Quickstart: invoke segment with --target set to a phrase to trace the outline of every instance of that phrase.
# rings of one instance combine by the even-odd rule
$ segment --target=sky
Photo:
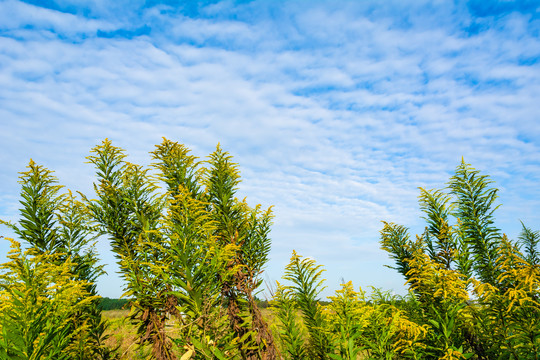
[[[20,1],[0,0],[0,219],[17,222],[19,204],[19,172],[24,171],[30,159],[50,169],[67,188],[91,195],[94,171],[85,158],[91,149],[106,138],[127,151],[131,163],[150,164],[149,152],[165,138],[184,144],[203,160],[219,144],[239,163],[242,179],[238,194],[252,205],[274,206],[272,249],[264,277],[270,282],[280,279],[293,250],[324,265],[327,288],[322,295],[331,295],[343,279],[366,289],[369,285],[404,294],[404,278],[384,266],[393,264],[379,244],[382,221],[390,221],[409,226],[412,236],[425,228],[418,205],[419,188],[443,188],[462,159],[491,177],[500,190],[495,224],[513,240],[520,234],[520,220],[533,229],[540,229],[540,3],[536,1],[299,1],[45,0]],[[100,239],[96,247],[109,275],[100,277],[98,287],[101,296],[120,297],[123,287],[107,239]],[[0,239],[0,260],[9,250],[7,241]],[[0,235],[13,236],[4,226]]]

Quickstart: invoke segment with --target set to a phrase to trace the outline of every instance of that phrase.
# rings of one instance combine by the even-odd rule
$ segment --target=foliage
[[[61,355],[71,359],[110,359],[110,350],[104,345],[106,325],[102,320],[95,282],[98,276],[103,273],[102,267],[97,265],[98,258],[91,243],[97,238],[93,233],[85,206],[70,191],[63,193],[51,171],[35,163],[31,160],[26,171],[21,173],[21,199],[20,219],[17,224],[5,223],[29,246],[29,252],[23,255],[15,250],[10,263],[3,265],[11,270],[11,276],[5,279],[4,291],[7,295],[2,305],[7,308],[25,306],[21,311],[27,314],[39,314],[46,317],[49,312],[60,311],[50,306],[48,301],[40,302],[38,298],[55,298],[77,284],[83,287],[79,294],[80,298],[70,300],[73,305],[73,311],[65,311],[66,319],[61,319],[59,314],[53,314],[46,321],[52,321],[57,318],[67,322],[66,328],[52,326],[43,328],[37,324],[32,330],[42,329],[40,336],[50,336],[54,338],[59,330],[70,333],[63,338],[67,339],[67,349]],[[13,334],[23,332],[28,325],[23,318],[7,316],[3,318]],[[39,285],[29,293],[19,294],[15,289],[20,281],[28,286],[36,280]],[[38,273],[44,275],[43,279],[33,279]],[[53,286],[54,292],[48,295],[48,286]],[[71,277],[72,282],[61,280],[65,277]],[[28,295],[33,300],[28,302]]]
[[[124,308],[129,302],[129,300],[125,299],[117,299],[105,297],[102,297],[99,302],[99,308],[105,311],[110,310],[119,310]]]
[[[69,257],[61,265],[57,265],[59,256],[40,253],[33,248],[22,253],[19,243],[11,240],[12,248],[8,256],[10,261],[1,267],[7,271],[1,275],[0,310],[0,359],[70,359],[81,358],[86,354],[96,353],[95,343],[89,342],[79,349],[79,338],[89,339],[91,322],[74,325],[77,314],[84,313],[94,300],[87,292],[88,283],[82,280],[75,279],[71,271],[75,265]]]
[[[96,168],[95,199],[63,191],[52,172],[32,162],[22,176],[20,220],[17,224],[6,223],[26,245],[26,251],[13,239],[8,263],[2,265],[0,275],[0,359],[106,359],[120,357],[147,359],[246,359],[250,360],[297,359],[345,360],[372,359],[536,359],[540,357],[540,233],[523,225],[518,241],[509,240],[495,225],[497,191],[491,179],[462,161],[445,189],[420,189],[419,204],[427,224],[423,233],[412,238],[406,226],[383,221],[380,246],[389,253],[394,269],[403,275],[410,292],[403,297],[373,287],[369,295],[347,282],[325,301],[319,297],[324,288],[323,267],[310,258],[305,258],[294,252],[270,302],[271,325],[258,307],[267,304],[256,297],[270,253],[271,208],[254,207],[236,197],[240,181],[239,167],[220,146],[204,161],[192,155],[186,146],[164,139],[151,154],[154,163],[147,167],[129,163],[125,152],[107,140],[94,148],[88,160]],[[99,299],[94,282],[102,272],[93,245],[99,235],[108,236],[126,285],[124,296],[131,300]],[[129,302],[129,325],[118,319],[109,319],[111,339],[101,310]],[[129,328],[129,334],[114,333],[121,327]]]
[[[322,290],[322,285],[325,280],[321,278],[323,270],[321,265],[316,265],[314,259],[303,258],[294,251],[290,262],[286,267],[284,279],[291,281],[293,285],[288,289],[302,314],[303,319],[309,335],[309,343],[308,352],[311,358],[325,359],[330,349],[330,344],[329,337],[326,331],[323,313],[322,306],[318,304],[318,295]]]
[[[97,195],[97,200],[87,200],[89,208],[102,233],[109,236],[127,286],[126,296],[133,297],[131,317],[139,326],[140,343],[150,342],[153,346],[152,355],[158,359],[176,359],[179,347],[187,350],[183,356],[207,358],[239,356],[247,359],[276,358],[277,354],[271,334],[258,309],[253,293],[262,284],[259,276],[268,259],[270,247],[269,233],[272,211],[249,207],[245,200],[241,201],[235,197],[239,181],[239,171],[231,156],[219,147],[203,162],[194,157],[185,146],[165,139],[152,154],[155,162],[151,168],[155,175],[150,176],[150,170],[126,161],[124,151],[114,146],[107,140],[93,149],[89,161],[95,166],[98,180],[94,187]],[[166,321],[170,317],[176,318],[182,337],[173,343],[169,337]],[[165,193],[159,193],[159,183],[165,184]]]
[[[498,273],[496,263],[497,253],[496,249],[501,237],[500,231],[494,225],[494,212],[500,205],[494,206],[497,196],[498,189],[490,187],[491,181],[487,175],[480,175],[480,172],[462,161],[457,168],[454,176],[450,180],[449,185],[450,193],[456,197],[454,202],[455,210],[453,215],[459,220],[459,231],[463,242],[470,250],[470,254],[473,258],[472,267],[479,279],[485,282],[494,284]]]
[[[293,285],[283,286],[278,283],[278,290],[274,296],[273,303],[279,321],[278,325],[279,335],[286,359],[355,359],[362,357],[377,359],[418,358],[424,347],[422,341],[426,335],[426,328],[411,321],[406,313],[387,301],[386,295],[375,289],[370,299],[366,299],[364,291],[355,292],[351,282],[342,285],[342,289],[336,291],[336,295],[328,298],[331,300],[327,306],[322,306],[317,298],[322,288],[324,281],[321,277],[323,269],[314,260],[301,257],[294,252],[291,261],[286,268],[284,279],[290,281]],[[298,320],[295,315],[295,309],[302,314],[302,327],[298,326]],[[307,328],[307,336],[301,336],[303,327]]]
[[[513,243],[495,227],[494,211],[499,207],[495,204],[498,189],[491,187],[492,180],[462,161],[449,183],[448,191],[421,189],[420,206],[426,215],[427,225],[425,232],[414,241],[410,240],[407,229],[400,225],[386,223],[381,233],[381,244],[394,260],[398,271],[404,275],[422,310],[422,316],[415,321],[429,326],[426,352],[427,356],[448,359],[472,358],[485,359],[538,359],[540,340],[538,321],[540,314],[539,291],[540,277],[538,265],[538,233],[524,226],[518,241]]]
[[[283,348],[282,352],[287,358],[300,360],[305,359],[309,359],[308,352],[308,348],[305,340],[306,335],[300,320],[297,315],[297,305],[290,291],[278,282],[276,291],[272,300],[272,309],[275,313],[278,320],[277,327],[278,335]]]

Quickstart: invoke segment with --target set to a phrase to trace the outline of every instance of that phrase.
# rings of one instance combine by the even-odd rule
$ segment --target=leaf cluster
[[[411,242],[407,229],[400,225],[385,223],[381,235],[381,245],[395,262],[396,268],[405,278],[421,307],[422,315],[415,321],[430,326],[427,341],[427,355],[448,359],[470,358],[487,359],[496,358],[537,359],[540,340],[537,324],[540,313],[538,286],[540,279],[538,272],[538,250],[539,234],[524,226],[517,242],[510,241],[495,225],[494,213],[498,207],[496,203],[498,189],[492,187],[493,180],[462,161],[451,178],[447,190],[420,190],[420,208],[424,212],[427,225],[424,233]]]
[[[161,359],[175,359],[178,348],[187,350],[191,357],[237,356],[256,359],[273,349],[271,334],[265,332],[266,325],[257,307],[253,293],[261,284],[260,274],[268,260],[271,242],[269,237],[272,215],[271,210],[262,210],[261,206],[250,207],[247,202],[236,198],[240,177],[238,166],[220,146],[204,162],[192,155],[186,146],[164,139],[151,154],[154,162],[147,168],[127,162],[125,152],[107,140],[93,149],[88,161],[96,167],[97,182],[94,186],[97,199],[86,199],[90,211],[102,234],[108,235],[127,285],[125,295],[133,299],[131,317],[139,326],[140,343],[152,343],[154,357]],[[176,318],[178,330],[168,329],[167,318]],[[182,340],[171,341],[170,331],[180,331]]]

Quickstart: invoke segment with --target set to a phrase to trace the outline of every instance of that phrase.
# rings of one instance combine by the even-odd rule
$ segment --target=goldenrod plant
[[[420,359],[425,352],[423,340],[426,336],[427,327],[410,320],[409,315],[388,301],[385,294],[375,290],[372,297],[366,299],[363,290],[355,291],[351,282],[342,284],[342,289],[336,291],[336,296],[329,296],[330,305],[322,306],[318,297],[323,288],[322,266],[316,264],[313,259],[303,258],[294,251],[291,260],[285,271],[284,279],[292,284],[286,287],[278,283],[277,291],[274,295],[273,303],[278,319],[278,333],[284,350],[282,354],[285,359],[333,359],[337,360],[352,359],[394,359],[403,358]],[[303,340],[300,333],[304,327],[308,335]],[[294,316],[297,311],[300,315],[301,322]]]
[[[72,270],[75,265],[69,257],[59,264],[59,255],[38,252],[33,247],[23,253],[20,243],[10,239],[12,248],[8,256],[10,261],[2,265],[3,272],[0,278],[0,359],[24,360],[31,359],[90,359],[92,354],[96,354],[96,349],[90,333],[91,322],[76,322],[78,314],[83,314],[96,298],[87,293],[88,283],[75,277]],[[87,342],[82,349],[79,345],[79,338],[84,338]]]
[[[210,206],[210,211],[218,226],[216,234],[221,246],[233,245],[239,247],[232,259],[228,263],[226,269],[233,273],[233,278],[221,278],[222,290],[222,295],[226,301],[229,319],[234,332],[240,340],[240,351],[243,358],[248,359],[268,358],[273,359],[278,357],[278,352],[271,333],[254,299],[254,292],[262,283],[260,276],[263,268],[267,262],[271,244],[269,235],[272,216],[271,207],[264,211],[259,204],[254,208],[249,207],[245,200],[239,201],[235,196],[240,179],[238,165],[232,162],[232,157],[218,145],[216,151],[209,156],[208,165],[205,176],[206,196]],[[247,312],[249,316],[243,316]]]
[[[108,234],[126,283],[126,296],[133,297],[131,318],[139,324],[140,344],[149,343],[152,347],[152,356],[157,359],[176,359],[178,353],[184,351],[183,357],[203,358],[277,359],[278,354],[272,335],[255,302],[254,293],[261,284],[260,275],[267,261],[270,248],[269,234],[272,216],[270,209],[262,210],[260,206],[252,208],[245,201],[235,198],[240,178],[238,167],[229,154],[218,147],[206,161],[200,161],[183,145],[164,139],[152,154],[155,162],[149,169],[126,162],[124,151],[107,140],[93,149],[89,160],[96,168],[98,181],[95,185],[97,200],[87,200],[95,220],[100,226],[103,234]],[[172,342],[170,333],[176,331],[168,325],[168,318],[176,319],[181,337]],[[159,188],[160,184],[166,185],[164,191]]]
[[[289,281],[293,284],[288,288],[302,315],[303,320],[308,333],[308,353],[311,358],[322,359],[327,359],[330,352],[330,338],[324,315],[322,306],[318,303],[320,292],[324,289],[323,285],[324,281],[322,274],[324,270],[321,265],[317,265],[313,259],[308,258],[304,258],[293,251],[291,259],[285,270],[284,279]]]
[[[486,336],[492,345],[490,349],[492,354],[499,357],[506,357],[518,359],[538,359],[540,355],[540,306],[539,300],[540,288],[540,267],[529,264],[527,258],[518,249],[516,245],[511,242],[504,236],[498,248],[498,268],[500,272],[497,287],[487,283],[475,282],[475,293],[478,297],[479,302],[484,305],[480,310],[478,316],[478,321],[486,331]]]
[[[95,197],[64,191],[51,171],[32,162],[21,176],[21,209],[18,223],[1,222],[11,227],[22,243],[10,239],[12,248],[0,271],[0,359],[94,359],[103,360],[119,357],[115,350],[105,346],[107,325],[101,316],[95,282],[102,272],[93,244],[99,236],[108,236],[126,286],[124,296],[130,300],[130,328],[137,328],[137,345],[129,353],[131,357],[162,360],[239,359],[254,360],[475,359],[540,359],[540,233],[524,225],[517,241],[510,240],[495,226],[497,191],[491,179],[462,161],[445,189],[420,189],[419,204],[427,224],[424,231],[412,238],[404,225],[384,222],[380,244],[394,262],[393,268],[402,274],[410,292],[404,297],[373,287],[369,295],[347,282],[325,301],[319,297],[324,288],[323,266],[294,252],[271,301],[270,313],[263,314],[255,301],[270,249],[271,208],[250,207],[245,199],[237,199],[240,177],[238,166],[220,146],[205,159],[199,159],[184,145],[165,139],[151,153],[153,163],[147,167],[128,162],[126,152],[106,140],[92,150],[88,160],[96,169]]]
[[[353,283],[349,282],[341,284],[342,288],[336,291],[334,296],[327,297],[331,301],[326,311],[330,328],[332,346],[337,353],[330,353],[329,358],[337,360],[356,360],[358,356],[362,353],[363,347],[359,345],[360,336],[367,325],[367,320],[370,311],[366,311],[365,300],[365,293],[362,291],[358,292],[354,290]]]
[[[276,325],[277,334],[282,346],[282,355],[288,359],[296,359],[301,360],[310,358],[308,352],[308,347],[306,342],[307,336],[304,330],[304,327],[297,313],[298,309],[295,299],[288,288],[277,282],[277,287],[271,302],[272,308],[278,321]]]
[[[538,326],[540,315],[539,291],[540,275],[538,271],[538,233],[524,226],[518,241],[510,241],[495,225],[494,213],[497,208],[497,189],[492,187],[493,180],[462,161],[451,178],[446,191],[421,189],[420,206],[426,215],[427,225],[425,232],[412,241],[406,227],[385,222],[381,235],[382,248],[388,252],[395,262],[395,268],[402,274],[420,305],[423,315],[415,321],[429,326],[426,351],[426,356],[444,359],[476,358],[481,359],[539,359],[540,334]]]
[[[33,276],[38,273],[45,274],[49,270],[51,275],[45,276],[41,285],[36,287],[32,292],[34,298],[44,297],[56,303],[55,296],[63,293],[61,278],[70,276],[74,282],[64,281],[67,288],[75,284],[82,286],[78,300],[75,296],[71,301],[73,306],[63,308],[65,314],[54,314],[48,321],[55,321],[56,317],[67,316],[64,324],[57,324],[66,333],[62,336],[68,340],[67,347],[61,355],[71,359],[108,359],[112,357],[111,351],[104,345],[106,325],[102,319],[95,283],[99,275],[103,273],[102,267],[97,265],[98,259],[93,246],[96,236],[93,230],[84,204],[69,191],[62,193],[63,188],[51,171],[30,161],[27,171],[21,173],[21,205],[19,222],[13,224],[5,222],[25,244],[29,251],[23,255],[20,251],[14,251],[10,263],[5,264],[6,268],[11,269],[11,275],[5,281],[4,291],[11,294],[3,305],[9,307],[10,301],[19,302],[23,295],[14,292],[20,281],[29,286],[29,281],[38,281]],[[12,330],[17,324],[23,328],[27,326],[12,319],[8,321]],[[41,306],[51,311],[46,300]],[[56,290],[47,294],[49,284]],[[57,333],[53,326],[45,330]],[[39,308],[23,310],[32,313]],[[48,336],[47,332],[43,332],[39,336]]]
[[[93,185],[98,199],[92,200],[86,199],[87,206],[103,235],[108,235],[111,241],[111,247],[117,258],[121,273],[126,283],[127,290],[124,296],[132,298],[131,307],[131,318],[137,323],[141,344],[148,343],[152,346],[152,354],[158,359],[174,359],[175,357],[169,337],[166,333],[166,323],[167,314],[175,311],[175,299],[168,296],[167,292],[171,290],[160,276],[153,271],[153,264],[164,260],[164,253],[152,245],[159,242],[159,223],[163,208],[162,196],[157,193],[158,188],[144,167],[124,161],[126,156],[123,150],[114,146],[106,139],[102,144],[92,149],[92,155],[87,158],[95,167],[98,183]]]
[[[497,253],[497,248],[502,235],[499,229],[494,226],[494,212],[501,205],[495,205],[498,189],[489,186],[494,182],[486,175],[480,175],[480,171],[476,170],[462,160],[461,164],[456,168],[455,175],[451,177],[449,184],[450,193],[455,199],[453,203],[453,214],[459,221],[459,228],[464,242],[472,259],[472,268],[476,276],[483,282],[494,284],[499,271],[496,265]]]

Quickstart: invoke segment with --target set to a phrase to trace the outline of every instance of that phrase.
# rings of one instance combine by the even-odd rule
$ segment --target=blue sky
[[[28,1],[0,0],[0,140],[2,144],[0,176],[0,219],[17,221],[19,174],[31,159],[55,171],[62,185],[91,194],[93,170],[85,161],[90,149],[107,137],[127,151],[132,162],[148,164],[148,154],[163,136],[190,146],[196,156],[205,157],[220,143],[240,165],[243,178],[239,194],[253,204],[274,205],[273,247],[267,273],[269,280],[279,280],[293,250],[326,266],[327,294],[337,288],[342,277],[358,286],[373,285],[403,293],[403,278],[382,265],[391,263],[378,244],[382,219],[408,225],[414,234],[424,229],[417,203],[418,187],[442,188],[462,158],[494,179],[501,192],[496,224],[513,239],[518,235],[521,220],[534,229],[540,229],[540,9],[538,1],[171,1],[39,0]],[[122,288],[107,241],[101,240],[97,247],[109,273],[98,282],[102,296],[120,297]],[[1,241],[0,256],[7,254],[7,242]]]

